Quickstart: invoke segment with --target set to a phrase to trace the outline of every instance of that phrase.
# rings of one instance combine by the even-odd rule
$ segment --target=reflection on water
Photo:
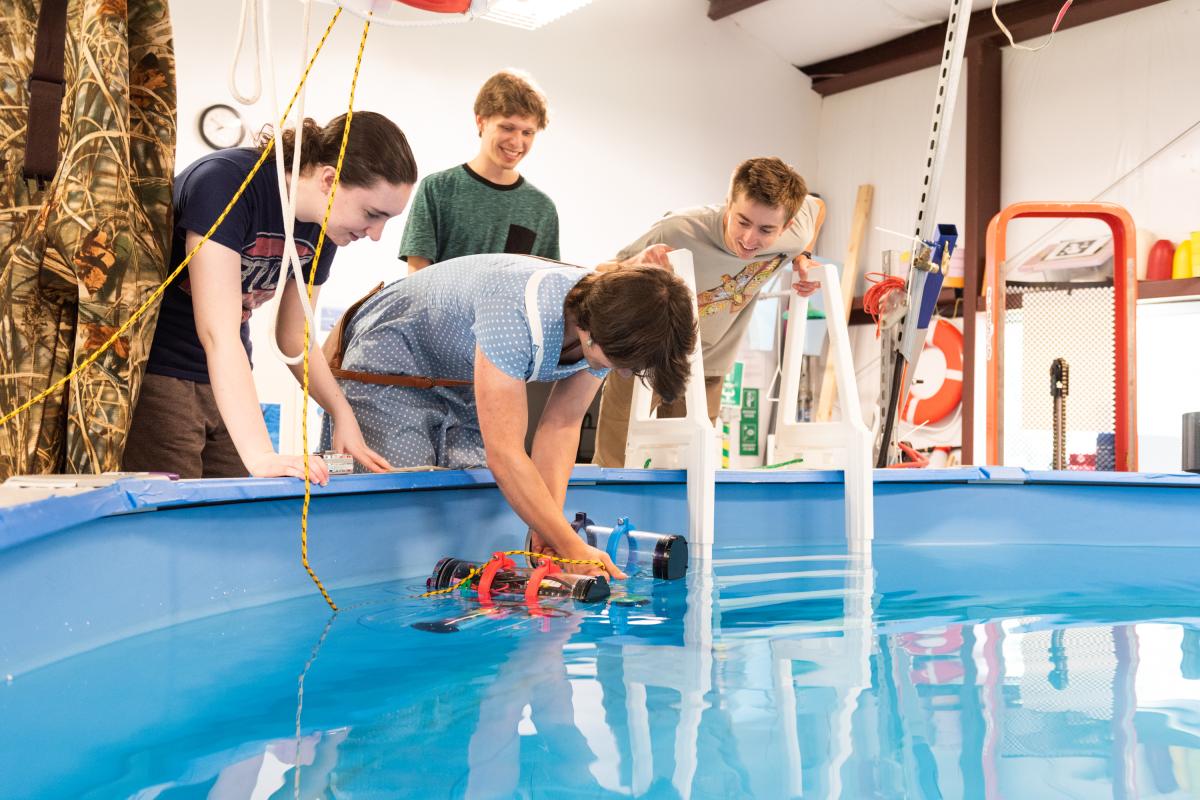
[[[1200,554],[1126,548],[881,547],[871,564],[844,554],[806,550],[719,549],[714,562],[694,564],[685,584],[636,578],[607,605],[481,609],[469,599],[414,600],[412,581],[343,593],[347,609],[329,621],[316,597],[200,621],[128,640],[31,673],[0,687],[0,715],[16,742],[0,749],[7,796],[180,798],[359,797],[465,798],[1200,798],[1200,620],[1192,616]]]

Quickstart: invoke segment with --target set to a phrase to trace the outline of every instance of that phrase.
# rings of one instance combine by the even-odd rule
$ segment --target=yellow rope
[[[167,287],[187,266],[198,251],[214,234],[243,193],[272,150],[273,140],[265,146],[256,163],[224,209],[202,238],[180,263],[129,318],[105,342],[65,376],[31,399],[0,417],[0,425],[6,424],[19,415],[56,392],[93,363],[117,341],[161,296]],[[284,112],[284,119],[278,123],[283,125],[308,77],[318,55],[341,12],[341,6],[335,12],[311,57],[298,85]]]
[[[304,328],[303,363],[303,399],[301,419],[304,473],[304,496],[301,519],[301,555],[304,568],[331,609],[337,613],[338,608],[311,566],[308,559],[308,515],[311,498],[311,482],[308,434],[308,409],[310,396],[309,385],[310,323],[306,316]],[[312,297],[315,277],[326,235],[326,230],[339,182],[352,121],[355,91],[370,24],[369,18],[364,24],[350,89],[348,110],[335,168],[335,172],[309,272],[307,291],[310,302]]]
[[[54,393],[92,364],[118,340],[161,296],[170,283],[185,269],[196,254],[221,225],[270,154],[274,144],[274,139],[268,141],[258,159],[231,199],[200,241],[186,255],[182,261],[118,329],[101,345],[70,372],[33,398],[0,417],[0,426],[5,424]],[[303,566],[332,610],[337,613],[338,608],[309,563],[307,548],[307,524],[311,495],[311,483],[307,423],[309,392],[309,360],[310,326],[306,317],[304,331],[302,420],[304,476],[305,489],[301,522],[301,553]],[[310,268],[307,290],[311,301],[316,272],[325,238],[327,226],[342,169],[353,112],[354,96],[370,24],[369,19],[364,26],[352,79],[348,111],[331,189]],[[283,125],[308,77],[314,64],[342,10],[339,6],[326,27],[278,124]],[[520,555],[547,559],[564,564],[604,566],[601,561],[568,559],[524,550],[510,550],[499,554],[503,556]],[[464,579],[451,588],[426,592],[418,597],[428,597],[450,593],[468,584],[473,577],[483,571],[481,567],[472,569]]]
[[[463,579],[455,585],[448,588],[437,590],[432,590],[418,595],[418,598],[425,598],[452,593],[469,583],[474,577],[482,572],[482,567],[477,567],[471,569]]]
[[[452,593],[469,584],[474,577],[482,572],[486,565],[500,556],[523,555],[528,557],[551,560],[558,563],[580,565],[592,565],[604,568],[604,563],[598,560],[583,560],[569,559],[536,552],[521,550],[510,550],[495,554],[486,562],[478,567],[472,568],[464,578],[452,587],[430,591],[420,594],[417,598],[425,598]]]

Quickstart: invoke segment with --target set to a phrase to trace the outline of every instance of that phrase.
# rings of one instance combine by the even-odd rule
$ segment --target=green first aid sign
[[[739,428],[739,454],[745,456],[754,456],[758,454],[759,446],[759,388],[747,388],[742,390],[741,417]]]
[[[747,412],[751,412],[751,415],[757,417],[759,406],[759,389],[755,388],[745,388],[742,393],[742,400],[741,404],[743,417],[747,417]]]
[[[736,408],[742,404],[742,386],[743,362],[735,362],[730,372],[726,374],[722,386],[721,405]]]

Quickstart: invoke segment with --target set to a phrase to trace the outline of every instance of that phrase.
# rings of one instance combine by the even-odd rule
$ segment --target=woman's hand
[[[292,477],[304,479],[304,456],[281,455],[271,450],[244,459],[244,464],[252,477]],[[321,456],[309,455],[309,473],[311,481],[320,485],[327,485],[329,477],[328,469]]]
[[[376,473],[389,471],[393,468],[386,459],[367,446],[359,425],[348,405],[341,413],[333,417],[333,432],[332,446],[334,451],[349,455],[370,471]]]

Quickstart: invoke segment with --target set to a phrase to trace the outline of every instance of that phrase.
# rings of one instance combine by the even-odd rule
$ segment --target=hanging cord
[[[236,40],[237,44],[229,75],[228,87],[231,94],[242,105],[252,105],[260,99],[262,89],[261,78],[261,58],[258,21],[259,17],[258,0],[242,0],[242,7],[239,19],[239,27]],[[251,23],[254,46],[254,67],[252,73],[254,83],[250,95],[243,95],[237,85],[237,73],[245,40],[248,19]]]
[[[1200,119],[1196,119],[1183,130],[1093,196],[1087,202],[1096,202],[1136,173],[1174,145],[1200,127]],[[1042,245],[1046,240],[1071,222],[1071,219],[1064,219],[1053,226],[1015,254],[1005,260],[1005,265],[1020,262],[1028,255]]]
[[[870,272],[865,275],[866,279],[873,284],[865,291],[863,298],[863,309],[874,321],[876,325],[876,339],[880,336],[882,321],[881,317],[889,312],[894,302],[891,298],[894,292],[903,295],[905,291],[905,281],[898,277],[890,276],[877,272]]]
[[[910,244],[915,243],[918,249],[925,244],[917,235],[903,233],[880,226],[874,226],[875,230],[901,239]]]
[[[879,272],[869,272],[864,276],[872,285],[868,287],[863,296],[863,310],[872,317],[876,325],[875,336],[879,339],[884,320],[901,301],[892,295],[897,292],[903,294],[906,290],[906,283],[904,279]],[[902,255],[909,257],[910,263],[913,254],[926,245],[917,235],[903,233],[880,226],[875,226],[876,231],[904,240],[912,248]]]
[[[301,519],[301,559],[304,568],[331,609],[336,613],[339,609],[310,565],[308,557],[308,516],[311,499],[311,481],[308,433],[308,411],[310,395],[309,374],[310,340],[312,317],[308,316],[305,321],[303,349],[301,356],[303,367],[303,399],[301,419],[303,464],[304,468],[304,496]],[[371,21],[367,19],[364,25],[352,78],[349,96],[348,108],[333,179],[316,245],[308,280],[306,300],[310,300],[313,291],[316,269],[326,236],[327,225],[338,186],[352,121],[355,91]]]
[[[274,356],[285,365],[298,365],[305,355],[288,356],[280,349],[276,333],[283,294],[290,282],[294,287],[307,325],[313,324],[314,315],[311,303],[311,292],[305,293],[304,277],[294,235],[302,150],[305,91],[298,98],[295,120],[290,185],[285,176],[285,159],[282,140],[283,125],[275,126],[272,133],[275,146],[277,185],[283,211],[285,237],[280,272],[268,313],[270,319],[268,345]],[[273,53],[271,49],[270,30],[264,19],[264,40],[272,102],[274,106],[274,118],[279,118]],[[309,22],[312,0],[306,0],[302,26],[302,65],[307,55]],[[310,263],[310,274],[316,274],[319,252]]]
[[[991,11],[994,20],[1013,48],[1031,52],[1036,52],[1048,46],[1052,41],[1055,34],[1072,4],[1073,0],[1066,0],[1058,13],[1051,29],[1050,36],[1044,43],[1034,48],[1016,43],[1011,32],[1001,20],[997,11],[999,0],[993,0]]]
[[[580,560],[564,558],[536,552],[523,550],[511,550],[497,553],[480,565],[471,569],[465,577],[453,586],[442,589],[428,591],[417,596],[419,598],[427,598],[452,593],[469,584],[474,577],[482,573],[488,564],[500,558],[515,555],[522,555],[528,558],[545,559],[561,564],[582,565],[592,565],[604,568],[603,562],[596,560]]]
[[[929,463],[929,458],[916,450],[907,443],[901,441],[896,443],[900,450],[912,460],[910,461],[900,461],[888,466],[889,469],[917,469],[926,468]]]
[[[284,354],[275,335],[282,298],[293,274],[295,278],[294,287],[306,320],[310,324],[314,318],[311,302],[302,285],[304,280],[299,256],[294,237],[298,182],[300,172],[304,125],[304,108],[306,92],[303,88],[296,103],[292,162],[289,185],[282,143],[285,121],[273,126],[272,137],[275,149],[277,182],[284,222],[284,244],[280,272],[270,306],[266,311],[270,319],[268,327],[272,334],[268,339],[268,347],[278,360],[289,366],[300,363],[302,355],[290,356]],[[239,30],[238,47],[231,76],[231,91],[241,102],[254,102],[261,94],[262,59],[259,54],[259,15],[258,0],[243,0],[242,29],[248,16],[252,22],[255,34],[256,60],[254,73],[256,82],[253,100],[242,97],[233,82],[242,46],[243,32]],[[275,119],[286,120],[287,114],[280,115],[270,24],[270,0],[263,0],[262,27],[262,47],[265,54]],[[312,0],[305,0],[301,36],[301,66],[307,59]],[[316,269],[315,260],[310,269]]]
[[[186,255],[184,259],[116,331],[110,337],[66,375],[29,400],[0,417],[0,425],[6,424],[19,415],[56,392],[93,363],[117,342],[133,325],[161,296],[167,287],[187,266],[198,251],[211,237],[220,226],[265,161],[273,147],[273,143],[266,145],[258,160],[221,213],[201,239]],[[312,56],[297,88],[285,112],[291,109],[333,27],[341,12],[340,7],[334,14]]]

